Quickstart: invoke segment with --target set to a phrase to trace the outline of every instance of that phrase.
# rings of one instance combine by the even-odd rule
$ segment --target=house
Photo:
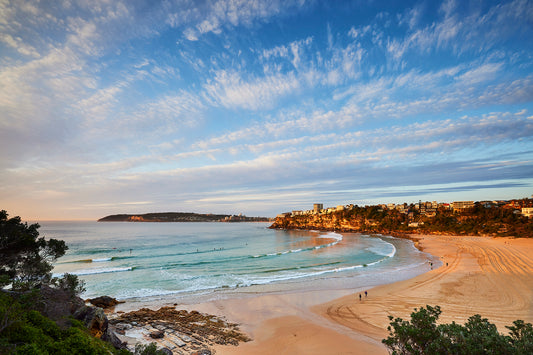
[[[472,201],[456,201],[452,203],[452,206],[454,211],[466,209],[475,207],[474,206],[474,202]]]
[[[523,216],[525,216],[529,218],[533,217],[533,207],[524,207],[526,208],[522,208],[521,212]]]

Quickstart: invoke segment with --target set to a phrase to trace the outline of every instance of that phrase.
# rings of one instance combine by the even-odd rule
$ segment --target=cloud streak
[[[174,1],[158,2],[97,1],[90,3],[71,1],[51,4],[31,1],[0,2],[0,179],[0,203],[13,214],[36,218],[96,218],[104,214],[186,208],[190,211],[274,215],[282,210],[307,208],[311,203],[385,202],[378,199],[417,201],[420,197],[462,199],[520,197],[531,195],[533,156],[533,85],[531,3],[523,0],[482,1],[475,7],[456,2],[409,2],[394,10],[375,3],[361,3],[355,8],[343,4],[300,1]]]

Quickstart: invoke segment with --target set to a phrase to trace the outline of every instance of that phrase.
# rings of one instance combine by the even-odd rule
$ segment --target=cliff
[[[362,216],[348,216],[342,213],[322,214],[302,216],[297,216],[277,217],[274,222],[269,228],[276,229],[296,229],[319,230],[343,232],[372,233],[380,233],[392,235],[402,235],[410,232],[406,229],[394,229],[381,226],[379,222],[375,219],[369,219]]]
[[[512,210],[501,208],[486,208],[476,203],[475,207],[458,212],[439,208],[433,215],[425,215],[415,210],[408,210],[406,214],[395,210],[389,210],[376,206],[355,207],[340,211],[325,213],[311,213],[300,215],[289,214],[277,217],[270,228],[287,229],[327,230],[332,231],[370,233],[378,233],[392,235],[425,234],[464,235],[533,237],[533,218],[528,218],[516,213]]]

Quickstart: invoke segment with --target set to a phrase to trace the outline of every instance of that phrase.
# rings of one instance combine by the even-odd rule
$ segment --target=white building
[[[532,207],[528,207],[526,208],[522,208],[521,212],[523,216],[525,216],[529,218],[533,217],[533,209]]]

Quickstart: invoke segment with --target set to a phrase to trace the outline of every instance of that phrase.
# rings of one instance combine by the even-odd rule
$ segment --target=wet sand
[[[197,306],[201,311],[225,316],[229,321],[240,323],[243,329],[254,340],[237,346],[217,346],[216,354],[388,354],[380,340],[387,337],[388,315],[408,319],[414,308],[429,305],[439,305],[443,309],[440,321],[464,323],[470,315],[479,314],[498,326],[499,332],[506,332],[505,326],[518,318],[533,323],[533,239],[438,236],[415,236],[418,240],[418,246],[427,252],[440,258],[444,265],[411,279],[373,288],[359,302],[359,293],[346,295],[331,301],[319,302],[332,296],[327,290],[310,293],[271,295],[264,295],[251,298],[216,301]]]

